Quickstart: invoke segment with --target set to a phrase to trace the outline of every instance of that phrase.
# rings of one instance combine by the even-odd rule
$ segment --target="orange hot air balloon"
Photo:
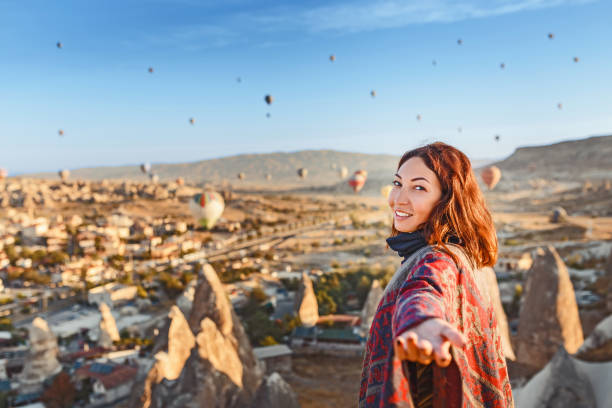
[[[367,171],[363,170],[358,170],[349,178],[348,183],[351,187],[355,193],[359,193],[363,187],[367,179]]]
[[[273,103],[274,99],[271,95],[267,94],[268,95],[265,95],[264,99],[267,104],[270,105]]]
[[[553,38],[554,40],[554,33],[549,33],[548,36],[548,38],[552,40]]]
[[[154,71],[153,67],[149,67],[148,70],[148,72],[152,74]]]
[[[573,60],[576,64],[577,63],[579,62],[579,58],[578,57],[574,57]]]
[[[195,120],[194,118],[190,118],[189,121],[189,122],[192,126],[193,124],[194,126]]]
[[[0,168],[0,180],[1,180],[7,177],[8,173],[6,169],[2,168]]]
[[[298,176],[302,179],[306,178],[308,174],[308,170],[305,168],[301,168],[297,170],[297,172]]]
[[[61,129],[58,130],[58,135],[61,136],[65,135],[64,134],[64,131]]]
[[[558,103],[557,106],[557,107],[560,111],[563,107],[562,103]]]
[[[176,184],[179,186],[183,186],[185,184],[184,179],[183,177],[178,177],[176,180]]]
[[[329,58],[332,63],[336,60],[336,58],[334,54],[331,54]]]
[[[481,174],[481,177],[483,181],[491,191],[497,184],[501,177],[501,170],[495,166],[491,166],[484,169]]]

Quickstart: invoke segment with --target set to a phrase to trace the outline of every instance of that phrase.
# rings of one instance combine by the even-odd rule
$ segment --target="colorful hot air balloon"
[[[189,123],[192,125],[194,125],[195,121],[195,120],[193,117],[189,119]]]
[[[6,169],[2,168],[0,168],[0,180],[5,179],[8,175],[8,173]]]
[[[70,171],[66,169],[63,169],[58,172],[58,174],[59,176],[62,181],[66,181],[70,175]]]
[[[331,54],[329,58],[332,63],[334,62],[336,58],[334,54]]]
[[[143,163],[140,165],[140,169],[142,173],[146,174],[150,172],[151,171],[151,167],[150,163]]]
[[[574,57],[573,60],[576,64],[577,63],[579,62],[579,58],[578,57]]]
[[[375,98],[377,94],[375,90],[371,90],[370,94],[372,98]]]
[[[358,193],[363,187],[367,179],[367,171],[363,170],[358,170],[349,178],[348,183],[351,187],[355,193]]]
[[[179,186],[183,186],[185,184],[184,179],[183,177],[178,177],[176,180],[176,184]]]
[[[393,187],[392,185],[386,185],[382,187],[380,191],[382,196],[386,199],[388,199],[388,197]]]
[[[558,109],[561,110],[563,106],[562,103],[558,103],[557,106]]]
[[[241,172],[237,174],[238,179],[243,180],[244,180],[245,176],[246,175],[242,172]]]
[[[194,195],[192,199],[189,202],[189,209],[199,225],[209,230],[213,228],[216,223],[223,213],[225,205],[224,200],[220,194],[214,191],[206,191],[202,193]]]
[[[302,179],[306,178],[308,174],[308,170],[305,168],[301,168],[297,170],[297,172],[298,176]]]
[[[554,40],[554,33],[549,33],[548,36],[548,38],[552,40],[553,38]]]
[[[57,48],[60,49],[64,46],[63,45],[62,43],[58,41],[56,44]]]
[[[421,121],[422,117],[420,114],[419,115],[418,113],[416,117],[417,121]]]
[[[148,70],[148,72],[152,74],[154,71],[153,67],[149,67]]]
[[[270,105],[273,103],[274,99],[271,95],[267,94],[268,95],[265,95],[264,99],[267,104]]]
[[[490,190],[494,188],[499,181],[501,177],[501,171],[498,167],[494,166],[490,166],[486,168],[481,172],[481,177],[483,181],[487,186]]]
[[[64,131],[61,129],[58,130],[58,135],[61,136],[65,135],[64,134]]]
[[[341,179],[342,179],[346,178],[348,174],[348,170],[345,166],[341,166],[338,172]]]

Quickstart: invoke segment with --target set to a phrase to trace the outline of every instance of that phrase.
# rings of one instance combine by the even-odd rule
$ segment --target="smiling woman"
[[[394,214],[392,236],[386,241],[404,260],[387,286],[380,302],[369,332],[363,366],[359,402],[359,407],[513,407],[513,399],[495,316],[479,267],[494,265],[497,258],[497,241],[493,223],[467,157],[454,147],[438,142],[405,153],[400,161],[388,202]]]

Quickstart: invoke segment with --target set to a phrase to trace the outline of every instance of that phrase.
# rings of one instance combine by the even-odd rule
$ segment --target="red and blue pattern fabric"
[[[467,340],[466,346],[461,349],[452,347],[452,364],[444,368],[433,364],[433,407],[456,408],[480,407],[493,408],[506,408],[514,406],[505,359],[497,329],[497,322],[486,293],[480,292],[475,271],[465,262],[456,263],[449,254],[429,246],[413,255],[417,258],[409,260],[405,278],[398,280],[393,279],[380,302],[371,327],[366,345],[361,381],[359,400],[359,408],[414,408],[407,362],[402,363],[394,357],[393,341],[396,336],[430,318],[444,319],[461,331]]]

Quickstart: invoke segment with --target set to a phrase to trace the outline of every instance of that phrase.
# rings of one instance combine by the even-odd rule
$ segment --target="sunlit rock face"
[[[98,345],[105,348],[110,348],[113,346],[113,342],[120,340],[120,336],[116,324],[115,320],[113,316],[109,307],[104,303],[100,303],[99,310],[101,314],[101,319],[99,325],[99,334]]]
[[[291,389],[283,380],[264,378],[262,365],[255,357],[243,327],[234,312],[215,271],[207,264],[200,273],[188,322],[176,305],[171,309],[168,322],[159,335],[155,348],[157,360],[141,384],[130,402],[130,406],[147,408],[210,407],[228,408],[249,407],[264,407],[277,408],[299,406],[286,403],[296,400]],[[254,405],[257,401],[262,401],[269,405]]]
[[[29,351],[24,364],[24,367],[19,379],[20,385],[20,392],[26,392],[35,390],[40,387],[43,381],[61,371],[61,366],[57,360],[58,348],[56,337],[50,330],[46,321],[40,317],[36,317],[33,321],[29,329]]]
[[[498,332],[501,338],[504,354],[507,359],[512,360],[516,359],[510,339],[509,327],[506,315],[502,305],[499,288],[494,270],[490,267],[485,267],[478,271],[483,274],[483,281],[486,285],[486,290],[488,291],[489,297],[497,319],[498,328]]]
[[[304,272],[302,275],[301,283],[297,294],[296,295],[294,307],[296,313],[304,326],[311,327],[315,325],[319,317],[317,299],[313,287],[312,281],[308,275]]]
[[[561,345],[570,353],[574,354],[583,343],[583,334],[573,287],[566,267],[556,251],[552,246],[538,248],[532,267],[528,273],[524,299],[521,309],[517,339],[517,361],[539,369],[543,368],[555,354]]]

